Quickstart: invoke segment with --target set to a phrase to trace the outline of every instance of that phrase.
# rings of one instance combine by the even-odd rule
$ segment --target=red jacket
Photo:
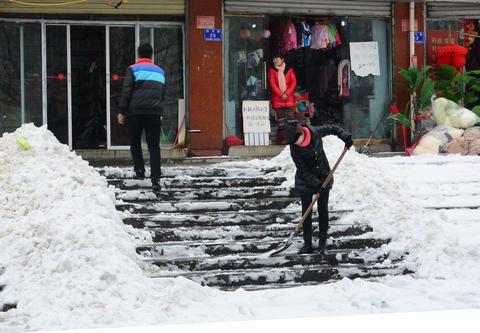
[[[278,71],[274,67],[269,69],[269,82],[270,88],[272,95],[272,107],[276,109],[276,108],[280,108],[295,107],[294,91],[295,91],[297,83],[295,74],[292,68],[287,65],[285,71],[286,87],[287,87],[286,91],[287,99],[283,99],[281,96],[282,94],[279,87],[278,76]]]

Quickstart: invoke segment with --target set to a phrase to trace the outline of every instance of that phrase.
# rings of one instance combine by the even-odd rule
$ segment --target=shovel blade
[[[271,257],[276,255],[282,252],[288,248],[292,244],[293,240],[293,236],[291,236],[282,246],[277,249],[272,251],[269,255]]]

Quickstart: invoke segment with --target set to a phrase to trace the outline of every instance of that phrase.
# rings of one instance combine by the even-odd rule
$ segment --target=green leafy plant
[[[442,65],[438,70],[433,73],[433,76],[435,80],[435,90],[438,96],[444,97],[452,101],[462,105],[469,109],[474,109],[480,102],[480,76],[480,70],[468,71],[464,73],[459,73],[454,66]]]
[[[402,125],[408,127],[412,126],[411,125],[411,121],[410,120],[406,114],[401,112],[395,104],[393,104],[389,106],[389,107],[391,114],[391,118],[397,121]]]
[[[411,67],[407,69],[400,69],[399,73],[402,77],[407,83],[409,91],[411,95],[416,96],[419,88],[428,76],[428,72],[431,68],[431,66],[425,66],[424,68],[420,69],[415,68]]]
[[[430,105],[432,97],[434,93],[435,83],[429,78],[429,71],[431,70],[431,66],[426,66],[420,69],[412,67],[406,69],[402,69],[398,72],[407,84],[407,89],[409,93],[412,97],[412,104],[408,104],[406,108],[410,107],[412,112],[416,114],[420,114],[424,112],[426,108]]]

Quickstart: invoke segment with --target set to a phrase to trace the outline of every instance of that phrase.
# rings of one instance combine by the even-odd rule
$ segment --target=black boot
[[[157,178],[151,178],[152,188],[153,192],[159,192],[161,189],[160,182],[159,184],[159,179]]]
[[[304,244],[300,249],[299,249],[297,253],[300,254],[312,254],[313,252],[313,248],[311,244],[305,243]]]
[[[320,253],[324,253],[326,251],[326,247],[327,235],[320,235],[319,240],[319,251]]]
[[[141,171],[135,171],[135,176],[132,178],[138,180],[143,180],[145,177],[145,171],[139,170]]]

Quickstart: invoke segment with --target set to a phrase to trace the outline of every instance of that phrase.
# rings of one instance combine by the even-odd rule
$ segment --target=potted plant
[[[412,135],[412,139],[416,140],[420,135],[420,127],[416,126],[416,122],[420,122],[421,120],[425,119],[426,115],[430,114],[431,104],[431,100],[434,94],[434,89],[435,85],[433,81],[429,76],[429,71],[431,70],[431,66],[425,66],[419,69],[417,68],[411,67],[407,69],[402,69],[398,72],[406,84],[406,88],[411,97],[403,113],[399,112],[393,116],[402,126],[410,128]],[[404,129],[404,135],[407,133]]]

